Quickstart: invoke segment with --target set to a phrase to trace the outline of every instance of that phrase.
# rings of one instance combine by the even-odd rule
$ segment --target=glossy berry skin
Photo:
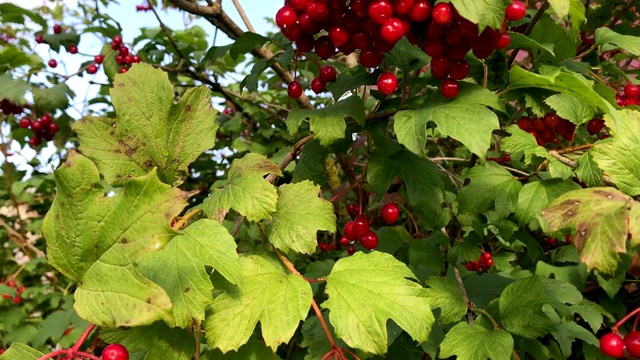
[[[100,54],[95,56],[94,57],[94,62],[97,64],[102,64],[104,60],[104,56]]]
[[[347,250],[348,255],[352,255],[354,254],[356,250],[354,246],[352,245],[348,247]]]
[[[120,73],[123,74],[127,72],[129,70],[125,67],[123,67],[120,69]]]
[[[356,217],[356,218],[353,222],[353,228],[354,232],[358,235],[360,235],[364,234],[368,232],[370,228],[370,221],[365,215],[361,214]]]
[[[56,133],[60,130],[59,125],[55,123],[51,123],[48,127],[48,129],[51,134],[55,134]]]
[[[522,19],[526,14],[526,6],[523,2],[515,0],[505,9],[505,19],[508,21],[517,21]]]
[[[281,8],[277,11],[275,18],[276,24],[281,28],[283,28],[295,25],[297,21],[297,15],[295,9],[286,5]]]
[[[314,78],[311,83],[311,89],[317,94],[318,94],[324,91],[326,86],[326,83],[319,78]]]
[[[92,64],[87,67],[87,73],[92,74],[98,73],[97,72],[98,68],[97,67],[95,64]]]
[[[337,73],[336,69],[332,66],[331,65],[327,65],[320,68],[319,73],[319,78],[326,83],[335,81],[337,78]]]
[[[102,353],[101,359],[105,360],[129,360],[129,354],[126,348],[120,344],[110,344],[105,347]]]
[[[345,236],[344,236],[340,238],[339,243],[342,246],[348,246],[349,244],[349,239]]]
[[[76,45],[70,45],[68,49],[68,52],[71,54],[76,54],[78,53],[78,49]]]
[[[361,235],[360,238],[360,242],[363,247],[368,250],[371,250],[376,249],[379,243],[379,239],[376,233],[372,231],[367,231],[367,232]]]
[[[634,84],[627,84],[624,88],[624,93],[626,97],[632,98],[637,97],[639,94],[640,96],[640,87]]]
[[[348,204],[347,207],[347,211],[349,215],[353,218],[358,217],[356,216],[360,214],[360,208],[358,205],[352,204]]]
[[[640,331],[632,331],[624,337],[624,343],[627,351],[631,357],[640,357]]]
[[[405,29],[403,23],[400,19],[396,18],[391,18],[383,23],[380,30],[380,36],[388,43],[394,44],[401,38],[405,35]]]
[[[447,3],[437,3],[433,8],[431,15],[432,19],[436,24],[445,25],[451,22],[452,17],[451,6]]]
[[[441,87],[440,87],[442,95],[447,98],[454,98],[458,95],[459,91],[459,85],[457,81],[452,79],[446,79],[441,83]]]
[[[587,126],[587,130],[590,135],[594,135],[600,132],[601,132],[605,125],[605,124],[604,120],[598,119],[593,119],[588,122]]]
[[[301,84],[297,81],[292,81],[288,86],[287,92],[289,97],[295,99],[299,98],[302,94],[303,90]]]
[[[56,68],[57,66],[57,61],[54,59],[52,59],[48,61],[48,66],[52,68]]]
[[[368,15],[372,21],[378,24],[382,24],[392,17],[393,9],[391,3],[385,0],[380,0],[371,3],[368,8]]]
[[[349,239],[350,240],[357,240],[359,235],[355,230],[354,227],[355,224],[354,221],[351,221],[346,224],[344,228],[343,235]]]
[[[431,14],[431,7],[428,1],[424,0],[417,0],[413,5],[409,11],[408,15],[410,20],[414,22],[424,22],[428,20]]]
[[[608,333],[601,338],[599,343],[602,353],[607,356],[618,358],[624,357],[625,351],[625,344],[622,338],[618,334],[612,333]]]
[[[20,127],[25,129],[30,127],[31,126],[31,122],[28,118],[24,118],[20,120],[19,125]]]
[[[386,96],[391,94],[397,90],[398,83],[395,74],[388,72],[384,72],[380,74],[377,80],[377,85],[378,89],[382,94]]]
[[[44,43],[44,39],[42,35],[36,35],[35,38],[36,43],[40,44],[43,43]]]
[[[57,24],[56,23],[53,27],[53,32],[56,34],[60,34],[62,32],[62,28],[61,25]]]
[[[399,210],[398,208],[395,204],[391,203],[387,203],[389,204],[384,205],[382,209],[381,210],[381,217],[384,222],[389,225],[393,224],[398,220],[399,216]]]

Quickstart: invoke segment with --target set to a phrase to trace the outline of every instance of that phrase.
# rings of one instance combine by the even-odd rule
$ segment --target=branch
[[[256,33],[256,32],[254,28],[248,18],[244,10],[239,1],[240,0],[232,0],[239,14],[245,25],[250,32]]]

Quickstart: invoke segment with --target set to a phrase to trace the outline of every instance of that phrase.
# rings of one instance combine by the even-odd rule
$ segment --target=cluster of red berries
[[[127,349],[123,345],[119,344],[108,344],[103,350],[101,356],[102,360],[129,360],[129,354]]]
[[[56,133],[60,130],[58,124],[54,122],[50,114],[43,114],[41,117],[33,121],[28,118],[24,118],[19,121],[19,125],[21,128],[33,130],[34,134],[29,140],[29,144],[33,147],[37,146],[41,144],[43,139],[47,141],[51,141]]]
[[[364,249],[372,250],[378,247],[379,241],[377,234],[370,229],[371,222],[361,211],[360,207],[353,204],[348,204],[347,211],[354,220],[347,223],[344,228],[343,235],[339,241],[341,246],[347,246],[347,253],[350,255],[354,253],[356,243],[358,240]],[[384,223],[391,225],[395,223],[399,217],[399,208],[393,203],[387,203],[382,208],[380,212],[380,216]]]
[[[499,157],[487,157],[486,160],[489,161],[493,161],[498,163],[499,164],[507,163],[511,161],[511,158],[509,154],[504,154]]]
[[[556,135],[559,135],[566,140],[572,140],[575,130],[575,125],[569,121],[560,117],[556,114],[550,113],[541,118],[537,117],[521,117],[517,123],[519,128],[528,132],[535,138],[539,146],[544,146],[549,143],[557,143],[558,139]]]
[[[67,45],[66,49],[69,54],[77,54],[78,52],[78,48],[76,44],[72,44],[68,46]],[[63,29],[61,25],[56,23],[53,27],[53,33],[57,35],[62,33]],[[46,43],[44,39],[43,35],[39,34],[35,36],[35,41],[39,44]],[[56,68],[58,64],[56,60],[51,58],[48,62],[48,66],[52,68]]]
[[[139,12],[144,12],[152,10],[152,7],[147,3],[146,5],[142,4],[140,4],[136,5],[136,11]]]
[[[389,52],[401,38],[406,36],[410,43],[417,45],[434,58],[431,65],[434,77],[444,81],[440,89],[447,98],[455,97],[458,92],[458,81],[463,79],[469,74],[469,65],[463,57],[472,49],[478,58],[486,58],[496,49],[504,49],[511,40],[506,32],[486,29],[480,34],[477,25],[459,16],[450,3],[439,3],[433,6],[426,0],[353,0],[348,4],[343,0],[285,0],[285,5],[277,11],[275,20],[285,36],[295,44],[299,53],[312,52],[325,61],[341,51],[345,56],[359,49],[359,61],[362,66],[375,69],[383,63],[385,53]],[[385,71],[378,79],[378,88],[384,96],[393,93],[397,88],[397,80],[394,74]],[[526,4],[516,0],[506,8],[505,19],[513,21],[522,19],[526,12]],[[303,93],[299,83],[294,82],[289,85],[294,95]],[[312,91],[322,89],[320,81],[316,81],[315,90],[312,82]],[[314,37],[326,29],[327,34]]]
[[[465,264],[465,268],[469,271],[474,271],[480,273],[488,269],[493,266],[494,262],[491,252],[483,252],[478,260],[479,261],[470,261]]]
[[[20,304],[22,300],[21,295],[27,287],[23,286],[17,287],[16,283],[13,281],[9,281],[6,285],[10,287],[16,289],[16,296],[14,297],[9,294],[2,294],[2,298],[7,300],[11,300],[15,304]]]
[[[623,106],[640,105],[640,86],[633,84],[628,84],[624,87],[623,92],[617,94],[616,98],[618,106]]]
[[[116,63],[121,66],[120,73],[126,73],[131,65],[134,63],[140,63],[141,61],[140,56],[131,54],[130,49],[124,45],[121,36],[117,35],[112,39],[111,48],[118,53],[115,58]]]
[[[550,244],[548,245],[555,246],[558,242],[558,240],[552,237],[551,237],[547,239],[547,242]],[[566,246],[567,245],[569,245],[572,243],[570,235],[565,235],[564,237]]]
[[[606,334],[599,340],[600,348],[603,354],[615,358],[621,358],[625,357],[625,350],[631,358],[640,358],[640,331],[633,330],[623,337],[618,333],[614,332]]]
[[[23,106],[18,105],[13,103],[7,99],[4,99],[0,101],[0,110],[1,110],[3,114],[7,115],[14,114],[12,115],[17,115],[21,114],[24,110]]]

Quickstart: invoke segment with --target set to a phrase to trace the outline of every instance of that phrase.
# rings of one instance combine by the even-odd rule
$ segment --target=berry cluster
[[[66,47],[67,52],[70,54],[78,54],[78,48],[76,44],[71,44]],[[63,30],[62,26],[56,23],[53,27],[53,33],[56,35],[62,34]],[[36,43],[41,44],[46,43],[42,34],[37,34],[35,38]],[[50,59],[48,62],[48,66],[52,68],[56,68],[58,64],[55,59]]]
[[[550,143],[557,143],[558,139],[556,135],[559,135],[566,140],[572,140],[575,130],[575,125],[569,121],[558,116],[557,114],[550,113],[541,118],[535,117],[523,117],[516,123],[519,127],[533,135],[540,147]]]
[[[148,3],[146,4],[140,4],[136,5],[136,11],[139,12],[144,12],[152,10],[152,8],[150,4]]]
[[[385,53],[389,52],[401,38],[406,36],[410,43],[419,46],[432,57],[431,70],[433,76],[443,81],[441,87],[442,94],[450,99],[458,94],[458,82],[469,75],[469,64],[464,58],[471,49],[478,58],[484,59],[491,55],[495,49],[505,49],[511,41],[508,33],[487,28],[480,33],[477,25],[461,17],[450,3],[439,3],[433,6],[426,0],[353,0],[348,3],[343,0],[285,0],[285,5],[279,9],[275,17],[276,23],[288,39],[295,43],[299,53],[312,52],[325,61],[339,52],[347,55],[359,49],[359,61],[362,66],[375,69],[383,63]],[[385,96],[397,90],[397,80],[392,73],[384,72],[378,79],[378,88]],[[512,21],[521,20],[526,14],[526,5],[520,1],[515,1],[506,8],[505,19]],[[290,96],[303,93],[299,82],[291,82],[289,86]],[[318,76],[311,85],[314,92],[323,88]],[[318,36],[324,29],[327,33]]]
[[[466,263],[465,266],[468,271],[474,271],[480,273],[488,269],[493,266],[494,262],[491,252],[483,252],[478,260],[479,261],[471,261]]]
[[[141,60],[139,56],[131,54],[130,49],[124,45],[121,36],[117,35],[112,38],[111,48],[118,53],[115,58],[116,63],[121,66],[120,73],[126,73],[130,67],[134,63],[139,63]]]
[[[33,121],[28,118],[24,118],[19,121],[19,125],[21,128],[33,130],[34,134],[29,140],[29,144],[33,147],[40,145],[43,139],[47,141],[51,141],[56,133],[60,130],[59,125],[54,122],[50,114],[43,114],[41,117]]]
[[[616,98],[618,106],[623,106],[640,105],[640,86],[633,84],[628,84],[624,87],[623,92],[617,94]]]
[[[102,352],[101,357],[104,360],[129,360],[129,354],[127,350],[123,345],[119,344],[110,344],[105,347]]]
[[[16,296],[14,297],[9,294],[2,294],[2,298],[8,300],[12,300],[14,304],[20,304],[22,300],[21,295],[27,287],[23,286],[17,287],[16,283],[13,281],[9,281],[6,285],[10,287],[16,289]]]
[[[547,239],[547,241],[549,244],[549,245],[553,246],[557,245],[558,241],[556,238],[551,237]],[[570,235],[564,235],[564,240],[566,245],[568,245],[572,243]]]
[[[0,110],[1,110],[3,114],[7,115],[14,114],[12,115],[17,115],[21,114],[24,110],[23,106],[18,105],[11,102],[7,99],[4,99],[0,101]]]
[[[619,334],[614,332],[606,334],[599,340],[600,348],[603,354],[615,358],[621,358],[625,357],[625,350],[630,357],[636,358],[640,357],[640,331],[632,331],[623,337]]]
[[[377,234],[370,229],[371,222],[361,211],[360,207],[353,204],[348,204],[347,211],[354,220],[347,223],[344,228],[343,236],[340,240],[340,245],[344,246],[348,246],[347,251],[350,255],[354,253],[357,240],[365,249],[370,250],[377,248],[379,241]],[[393,203],[387,203],[382,208],[380,212],[380,216],[384,223],[388,225],[394,224],[399,219],[399,208]]]
[[[507,163],[511,161],[511,158],[509,154],[504,154],[499,157],[487,157],[486,160],[488,161],[492,161],[496,162],[500,164]]]

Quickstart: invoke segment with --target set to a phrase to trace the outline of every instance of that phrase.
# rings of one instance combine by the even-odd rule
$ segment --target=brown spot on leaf
[[[186,293],[190,291],[190,287],[186,287],[183,291]]]
[[[153,166],[153,162],[149,159],[150,160],[146,160],[143,164],[145,168],[151,168]]]
[[[119,144],[124,147],[125,151],[125,155],[129,156],[129,157],[133,156],[136,152],[137,151],[122,140],[121,141],[120,139]]]
[[[188,112],[192,110],[192,109],[191,105],[187,104],[186,106],[185,104],[184,111],[187,112]]]
[[[122,244],[127,244],[128,242],[129,241],[125,238],[122,238],[121,241]]]

